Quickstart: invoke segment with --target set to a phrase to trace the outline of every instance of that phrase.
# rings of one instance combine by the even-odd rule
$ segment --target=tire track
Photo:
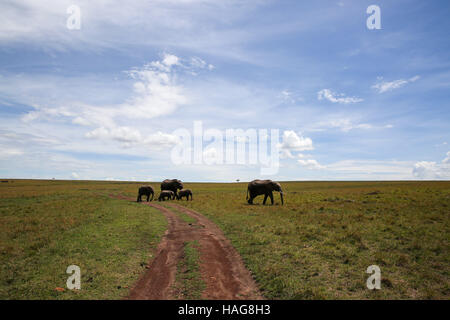
[[[198,240],[200,259],[199,264],[201,275],[206,287],[202,294],[202,299],[220,299],[224,300],[245,299],[263,299],[251,274],[244,265],[242,258],[223,233],[214,223],[199,213],[180,205],[168,202],[168,206],[181,212],[195,219],[195,223],[190,224],[184,221],[173,211],[156,203],[142,202],[142,204],[151,206],[162,212],[168,221],[168,228],[157,248],[155,256],[151,262],[148,270],[144,273],[130,292],[128,299],[144,300],[148,299],[155,300],[161,299],[165,300],[177,298],[173,290],[175,282],[178,262],[183,258],[185,242]],[[113,196],[117,198],[132,201],[133,199],[121,196]]]

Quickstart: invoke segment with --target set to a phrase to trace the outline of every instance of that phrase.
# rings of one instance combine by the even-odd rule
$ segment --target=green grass
[[[180,299],[192,300],[201,298],[201,294],[205,287],[205,284],[201,277],[199,269],[199,262],[198,241],[190,241],[184,243],[184,253],[182,258],[179,262],[177,266],[176,281],[173,288],[176,297]]]
[[[156,209],[122,200],[112,199],[99,193],[113,192],[115,185],[94,183],[66,182],[16,181],[7,185],[1,185],[0,214],[0,253],[2,262],[0,269],[0,299],[118,299],[127,295],[130,287],[134,284],[150,259],[151,251],[159,242],[167,226],[165,218]],[[73,264],[81,268],[81,290],[68,290],[65,285],[69,276],[66,272],[67,267]],[[63,292],[55,291],[56,287],[66,288]]]
[[[194,218],[183,212],[179,209],[168,205],[166,204],[161,204],[165,207],[169,209],[173,212],[183,221],[189,224],[196,224],[197,220]]]
[[[185,187],[194,191],[194,201],[176,202],[200,212],[217,224],[241,254],[246,265],[252,272],[265,297],[273,299],[450,299],[449,285],[450,257],[449,246],[450,182],[412,182],[281,182],[286,193],[284,206],[280,205],[279,194],[274,195],[276,206],[261,205],[263,197],[256,198],[253,207],[245,202],[246,183],[221,184],[185,183]],[[0,283],[0,298],[117,298],[126,294],[124,286],[132,284],[143,269],[139,264],[147,260],[150,248],[156,246],[166,226],[165,218],[150,207],[108,198],[102,195],[120,193],[135,198],[140,183],[64,181],[17,181],[0,184],[0,252],[2,260]],[[82,274],[82,288],[81,292],[66,291],[62,293],[54,291],[54,287],[64,287],[68,275],[64,273],[69,264],[79,264]],[[371,291],[366,288],[366,268],[374,263],[381,268],[382,281],[381,290]],[[158,191],[160,183],[150,183]]]
[[[182,203],[202,213],[218,224],[242,256],[247,266],[253,273],[264,295],[272,299],[446,299],[450,298],[449,281],[449,244],[450,182],[284,182],[283,186],[286,193],[284,206],[280,205],[279,194],[274,195],[276,206],[262,205],[263,196],[257,197],[253,206],[245,203],[246,184],[193,184],[186,186],[193,190],[196,201]],[[368,265],[380,265],[382,278],[382,290],[371,291],[366,288],[366,281],[369,275],[365,273]]]

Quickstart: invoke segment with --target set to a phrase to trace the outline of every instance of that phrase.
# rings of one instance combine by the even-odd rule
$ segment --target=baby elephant
[[[192,191],[189,189],[183,189],[179,191],[177,197],[178,200],[182,199],[182,197],[186,197],[187,202],[189,199],[189,195],[191,198],[191,202],[192,200]]]
[[[158,201],[165,201],[166,199],[171,200],[175,199],[175,193],[173,191],[169,190],[162,190],[159,196]]]
[[[145,186],[141,186],[139,189],[138,193],[137,202],[141,202],[142,200],[142,195],[147,196],[147,202],[150,201],[152,201],[154,196],[154,190],[151,186],[147,185]],[[151,199],[149,199],[150,197],[151,194]]]

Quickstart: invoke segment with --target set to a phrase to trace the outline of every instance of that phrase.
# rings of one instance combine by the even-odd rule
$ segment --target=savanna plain
[[[193,201],[172,200],[205,216],[219,226],[239,253],[255,280],[263,296],[268,299],[449,299],[450,181],[366,182],[281,182],[285,195],[285,204],[281,205],[279,195],[274,193],[275,205],[262,205],[263,196],[256,197],[254,206],[245,202],[247,183],[184,183],[185,187],[193,190]],[[118,195],[136,199],[139,185],[150,184],[159,195],[159,183],[99,181],[19,180],[4,179],[0,186],[0,299],[120,299],[126,297],[139,277],[148,267],[168,225],[163,213],[152,207],[117,198]],[[204,287],[198,267],[199,259],[196,243],[186,243],[185,260],[180,263],[176,286],[183,298],[199,298]],[[75,264],[81,268],[81,290],[66,290],[67,266]],[[370,290],[366,288],[367,268],[372,264],[381,268],[381,290]]]

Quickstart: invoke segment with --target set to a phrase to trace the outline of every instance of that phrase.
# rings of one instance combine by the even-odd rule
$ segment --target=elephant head
[[[270,186],[271,186],[273,191],[276,191],[280,193],[281,203],[284,204],[283,193],[280,183],[272,181],[270,182]]]
[[[181,181],[177,179],[173,179],[173,183],[176,189],[179,190],[183,189],[183,187],[184,187],[182,182]]]

